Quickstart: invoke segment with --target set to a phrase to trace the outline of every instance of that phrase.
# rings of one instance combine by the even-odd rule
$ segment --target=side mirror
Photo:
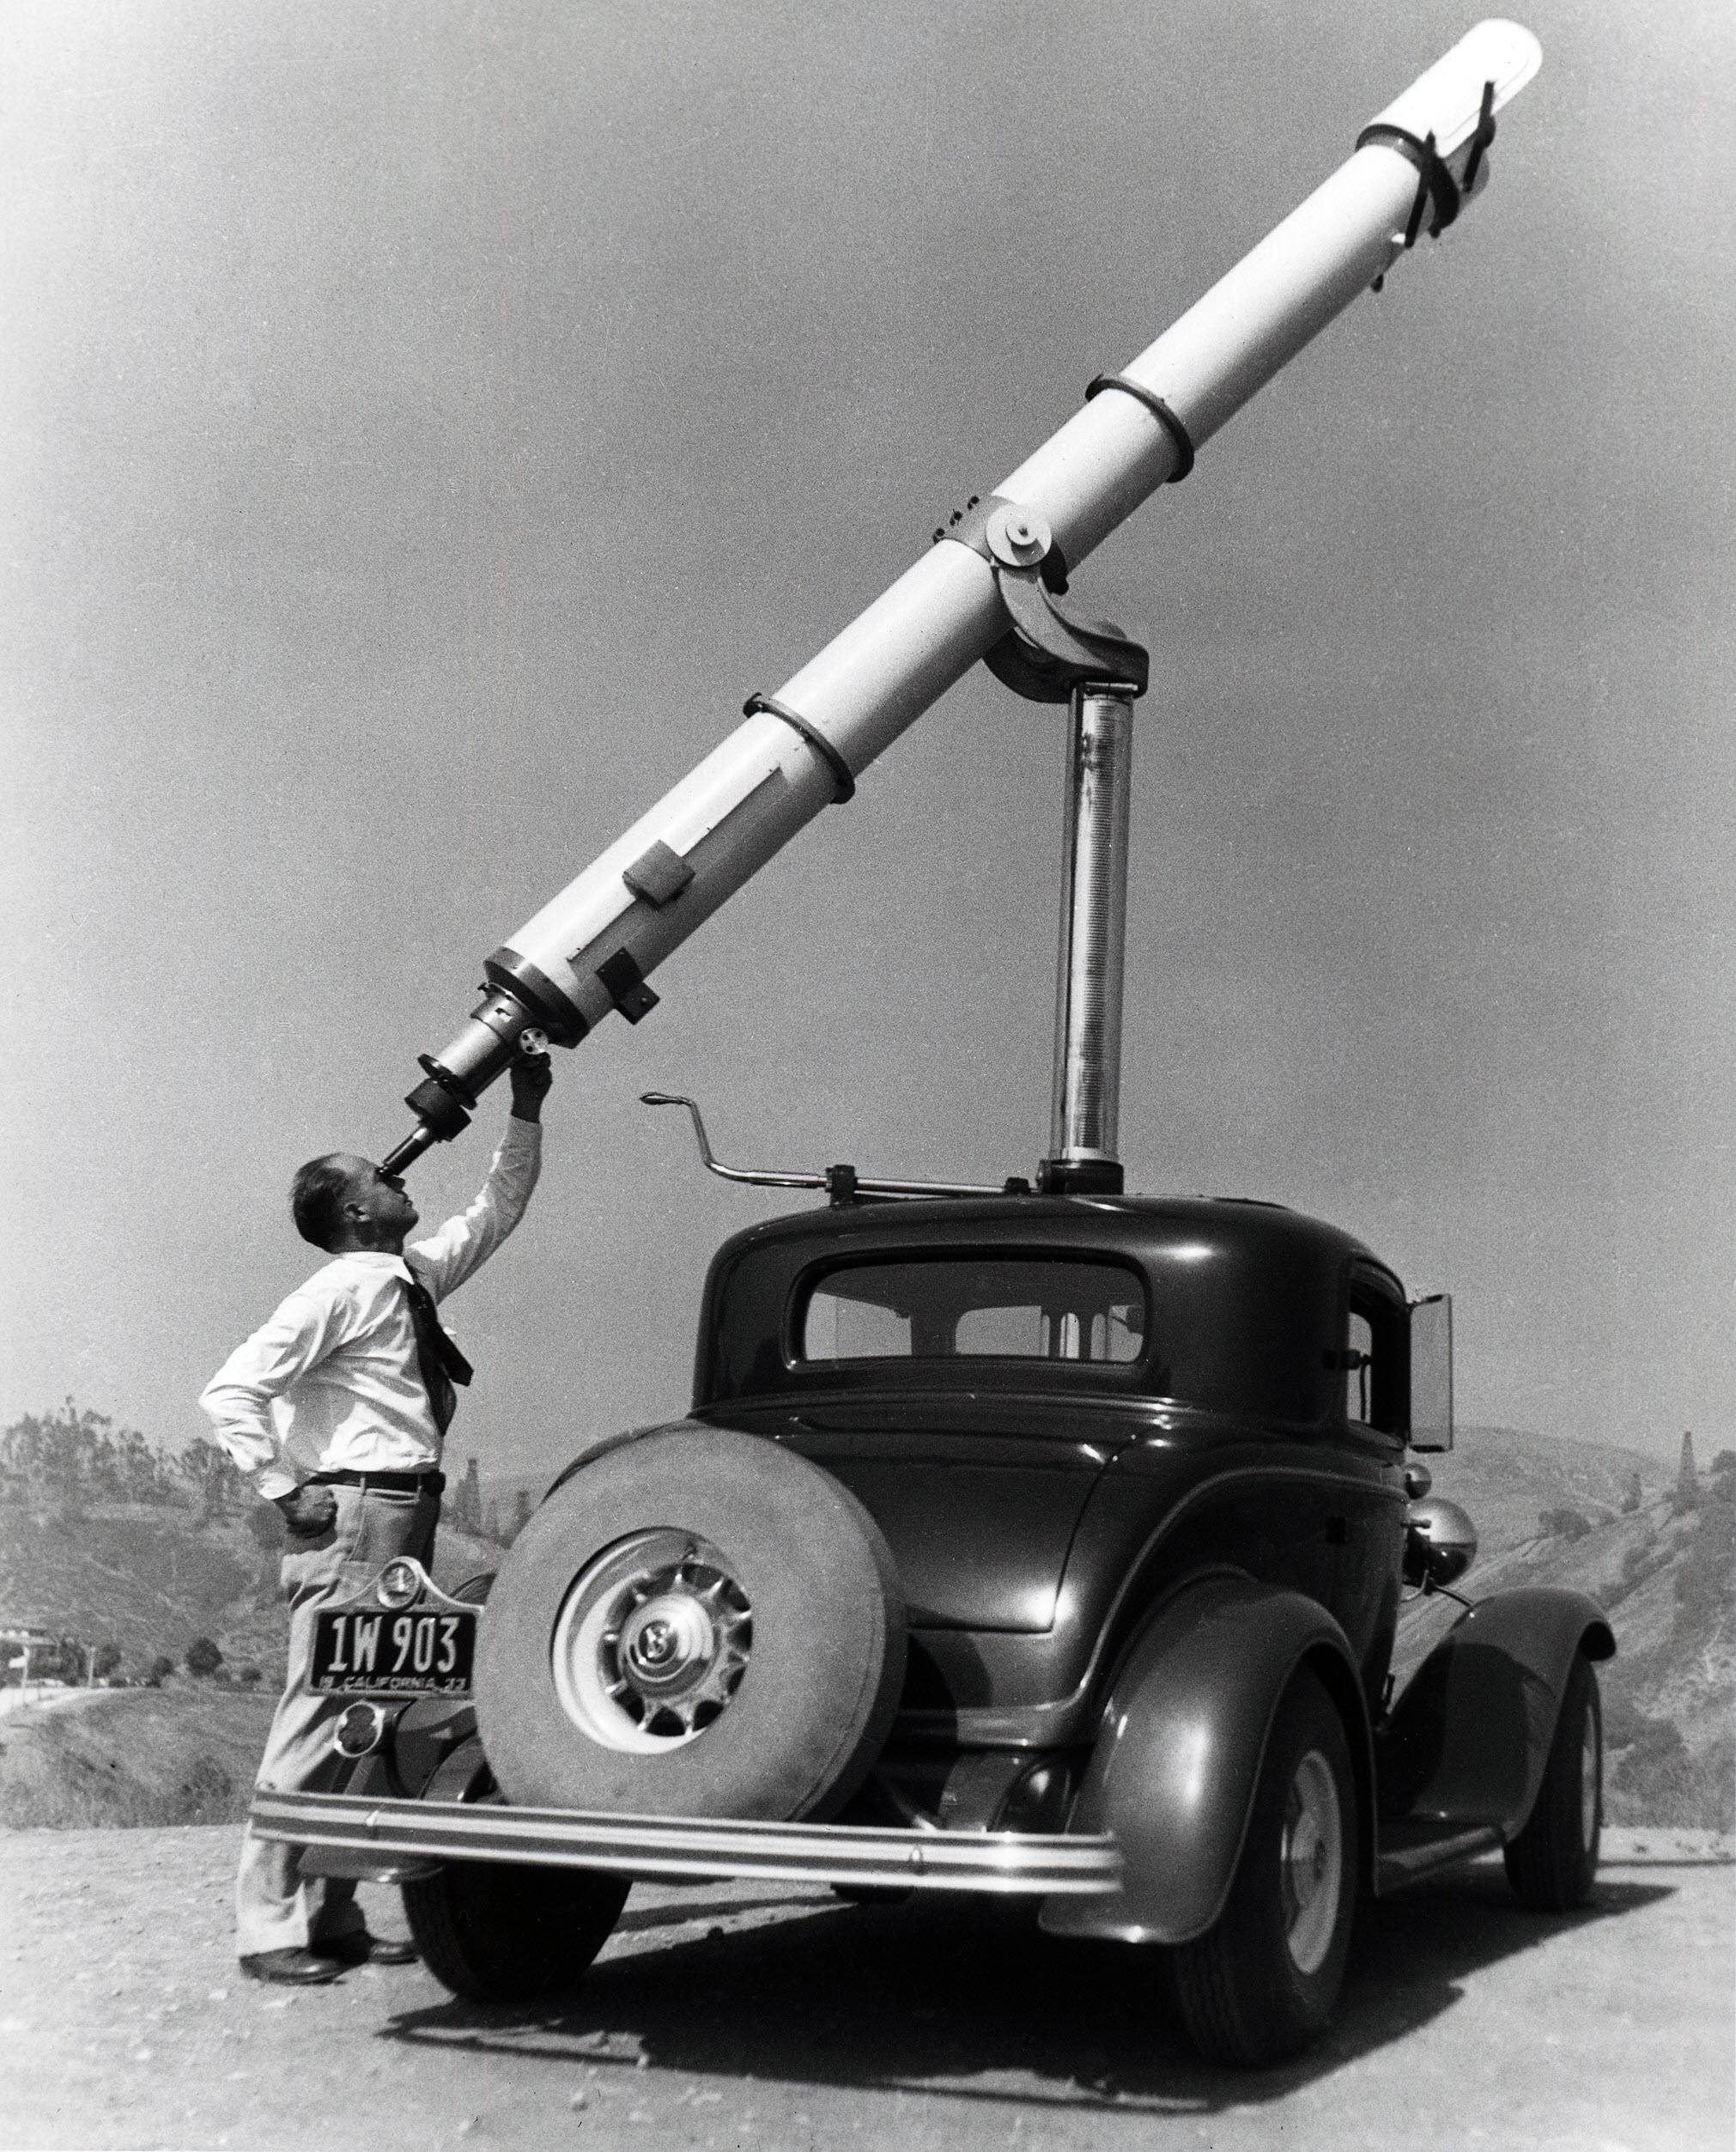
[[[1436,1590],[1451,1585],[1472,1566],[1478,1551],[1478,1534],[1472,1520],[1460,1506],[1443,1498],[1431,1498],[1412,1503],[1408,1510],[1403,1574],[1405,1584]]]
[[[1452,1450],[1454,1426],[1452,1318],[1452,1298],[1443,1293],[1410,1304],[1411,1407],[1409,1445],[1414,1451],[1441,1453]]]

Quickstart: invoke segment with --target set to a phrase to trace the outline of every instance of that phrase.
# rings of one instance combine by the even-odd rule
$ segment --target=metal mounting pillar
[[[1149,654],[1111,623],[1079,619],[1057,605],[1053,536],[1044,518],[995,499],[965,516],[945,536],[980,551],[990,563],[1011,625],[985,658],[997,678],[1028,700],[1067,705],[1070,715],[1049,1154],[1038,1168],[1039,1189],[1055,1194],[1120,1193],[1124,1177],[1117,1158],[1133,703],[1146,690]]]
[[[1052,1193],[1120,1193],[1124,1183],[1118,1141],[1134,687],[1129,684],[1093,683],[1075,687],[1071,698],[1049,1153],[1040,1170],[1039,1185]]]

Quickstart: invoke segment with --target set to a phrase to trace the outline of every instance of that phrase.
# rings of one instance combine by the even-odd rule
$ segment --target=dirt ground
[[[767,1894],[746,1886],[638,1888],[604,1955],[572,1996],[524,2010],[458,2004],[419,1967],[355,1972],[323,1991],[274,1991],[236,1978],[228,1926],[234,1827],[0,1833],[0,2143],[13,2148],[217,2147],[244,2152],[483,2152],[483,2148],[894,2149],[1121,2147],[1193,2152],[1431,2151],[1446,2143],[1493,2152],[1727,2152],[1732,2141],[1736,1890],[1728,1842],[1684,1833],[1615,1833],[1593,1908],[1563,1919],[1526,1915],[1509,1899],[1498,1863],[1483,1863],[1364,1912],[1335,2034],[1301,2064],[1253,2077],[1209,2071],[1188,2058],[1138,1952],[1043,1939],[1018,1912],[932,1899],[892,1908],[846,1908],[822,1892]],[[395,1893],[369,1891],[370,1918],[382,1932],[403,1932]]]

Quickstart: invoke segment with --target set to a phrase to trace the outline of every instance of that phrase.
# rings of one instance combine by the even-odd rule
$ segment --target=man
[[[331,1762],[332,1722],[349,1700],[309,1689],[316,1614],[324,1605],[351,1596],[396,1555],[430,1560],[444,1479],[438,1468],[457,1383],[468,1383],[471,1371],[434,1310],[500,1246],[522,1218],[538,1176],[541,1107],[553,1079],[543,1054],[513,1063],[511,1117],[482,1191],[428,1239],[404,1245],[419,1217],[399,1178],[362,1158],[337,1153],[304,1164],[292,1182],[291,1209],[300,1232],[334,1258],[282,1304],[270,1321],[233,1354],[200,1397],[218,1442],[284,1517],[288,1536],[282,1577],[291,1602],[288,1677],[258,1770],[258,1784],[279,1791],[314,1785]],[[349,1880],[299,1877],[299,1847],[257,1837],[248,1826],[236,1884],[237,1948],[245,1976],[291,1985],[329,1982],[349,1965],[410,1962],[414,1950],[370,1936]]]

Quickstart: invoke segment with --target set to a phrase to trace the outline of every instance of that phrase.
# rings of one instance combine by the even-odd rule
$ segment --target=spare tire
[[[523,1528],[495,1581],[480,1626],[476,1681],[477,1721],[488,1760],[508,1800],[520,1805],[773,1821],[826,1816],[848,1799],[879,1754],[897,1705],[905,1669],[905,1613],[890,1553],[872,1518],[843,1485],[801,1456],[740,1432],[684,1422],[628,1439],[585,1462],[554,1491]]]

